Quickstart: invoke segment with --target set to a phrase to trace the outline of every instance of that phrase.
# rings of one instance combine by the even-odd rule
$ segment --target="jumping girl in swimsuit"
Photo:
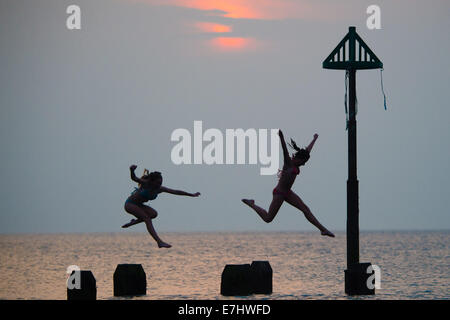
[[[299,167],[304,165],[308,160],[313,146],[318,137],[317,133],[313,136],[315,137],[306,149],[300,149],[292,139],[290,146],[297,152],[290,158],[282,131],[279,129],[279,135],[283,151],[284,159],[283,169],[279,174],[279,181],[273,192],[273,198],[268,212],[255,204],[254,200],[246,199],[242,199],[242,201],[254,210],[265,222],[269,223],[274,219],[284,201],[285,201],[303,212],[308,221],[310,222],[320,230],[322,235],[327,236],[334,237],[334,234],[324,227],[314,216],[308,207],[297,194],[292,191],[291,188],[297,176],[300,172]]]
[[[157,243],[159,248],[169,248],[172,246],[162,241],[157,234],[154,228],[151,220],[157,217],[157,211],[143,203],[156,198],[158,194],[164,192],[177,195],[181,195],[193,197],[197,197],[201,194],[198,192],[193,194],[178,190],[173,190],[162,186],[162,176],[160,172],[153,172],[149,173],[147,169],[144,171],[144,175],[140,178],[137,178],[134,172],[137,166],[133,164],[130,168],[131,179],[139,184],[139,188],[136,188],[127,199],[124,206],[125,211],[135,216],[137,219],[133,219],[128,223],[122,226],[122,228],[127,228],[138,223],[145,222],[149,233]]]

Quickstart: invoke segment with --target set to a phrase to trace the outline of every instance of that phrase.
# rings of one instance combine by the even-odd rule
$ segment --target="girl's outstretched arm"
[[[131,180],[132,180],[140,184],[143,184],[143,181],[140,179],[136,177],[135,172],[134,172],[137,167],[136,165],[132,165],[130,166],[130,170]]]
[[[306,149],[309,151],[307,152],[311,152],[311,151],[318,137],[318,134],[314,134],[313,140],[311,142]]]
[[[184,191],[171,189],[166,187],[161,186],[160,188],[161,192],[164,192],[176,195],[180,195],[193,197],[197,197],[201,194],[199,192],[193,193],[189,193]]]
[[[284,159],[284,160],[285,165],[288,161],[289,163],[290,158],[289,154],[284,137],[284,136],[281,130],[279,130],[279,134],[280,140],[282,146]]]

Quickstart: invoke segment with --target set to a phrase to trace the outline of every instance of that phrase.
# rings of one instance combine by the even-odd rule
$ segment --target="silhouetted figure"
[[[159,193],[165,192],[171,194],[195,197],[197,197],[201,194],[198,192],[193,194],[179,190],[170,189],[162,186],[162,176],[160,172],[150,172],[145,168],[144,174],[141,178],[137,178],[134,172],[137,166],[133,164],[130,168],[131,179],[139,184],[139,187],[135,189],[127,199],[124,206],[125,211],[135,216],[138,219],[133,219],[128,223],[122,226],[122,228],[126,228],[142,222],[145,222],[149,233],[157,243],[159,248],[169,248],[172,246],[162,241],[157,234],[154,228],[151,220],[157,217],[157,211],[143,203],[155,199]]]
[[[297,194],[292,191],[291,188],[296,178],[300,171],[299,167],[304,165],[308,160],[313,146],[319,135],[315,134],[313,140],[306,149],[300,149],[292,139],[290,145],[296,152],[290,157],[283,134],[281,130],[279,130],[279,135],[283,151],[284,159],[283,169],[279,173],[279,181],[277,185],[273,190],[273,198],[268,212],[255,204],[254,200],[248,199],[242,199],[242,201],[258,213],[259,216],[267,223],[271,222],[275,217],[284,201],[285,201],[303,212],[308,221],[310,222],[320,230],[322,235],[334,237],[334,234],[324,227],[314,216],[308,207]]]

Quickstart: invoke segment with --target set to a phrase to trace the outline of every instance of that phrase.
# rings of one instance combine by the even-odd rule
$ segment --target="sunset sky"
[[[240,26],[246,23],[255,23],[255,26],[266,21],[285,21],[294,20],[315,21],[326,20],[330,21],[335,19],[332,13],[344,12],[346,5],[338,5],[331,0],[327,4],[316,1],[294,0],[231,0],[227,1],[189,0],[141,0],[142,2],[157,6],[171,6],[189,9],[193,9],[204,14],[198,19],[207,20],[194,23],[199,30],[197,31],[209,34],[207,41],[211,49],[216,49],[220,51],[237,51],[242,52],[246,50],[255,49],[255,44],[258,39],[262,42],[264,38],[262,30],[251,33],[246,32],[246,28]]]
[[[165,186],[203,194],[199,198],[179,197],[163,194],[149,204],[160,213],[154,224],[159,231],[314,230],[299,211],[284,203],[272,224],[266,224],[241,202],[240,198],[252,198],[263,207],[268,208],[277,177],[259,175],[260,165],[174,165],[169,157],[174,144],[169,138],[176,128],[185,128],[192,132],[194,120],[201,120],[205,129],[280,128],[302,146],[308,145],[315,132],[320,135],[310,158],[293,187],[321,222],[333,231],[346,230],[347,137],[344,107],[345,71],[324,70],[321,63],[353,26],[384,64],[383,78],[388,110],[384,111],[379,70],[357,71],[358,119],[358,176],[360,183],[360,224],[362,230],[450,229],[450,168],[449,129],[450,38],[446,35],[450,27],[450,2],[437,0],[360,1],[302,0],[232,0],[228,1],[172,0],[8,0],[0,2],[0,147],[2,154],[0,173],[0,232],[126,232],[119,228],[132,217],[123,211],[123,203],[135,185],[129,178],[129,166],[136,163],[138,175],[146,168],[163,172]],[[81,30],[68,30],[66,7],[73,3],[81,7]],[[366,7],[377,3],[381,9],[381,30],[368,30]],[[133,231],[145,231],[144,226],[137,226]]]

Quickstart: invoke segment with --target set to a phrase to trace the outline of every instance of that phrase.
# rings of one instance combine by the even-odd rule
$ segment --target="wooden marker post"
[[[372,272],[366,273],[370,263],[359,263],[359,221],[357,165],[357,149],[356,104],[356,70],[365,69],[372,69],[383,68],[383,64],[370,49],[356,32],[356,27],[349,27],[349,31],[339,44],[323,62],[323,68],[330,69],[346,70],[348,76],[349,86],[349,104],[347,128],[348,132],[348,169],[347,192],[347,270],[345,270],[345,292],[350,295],[354,295],[375,294],[375,290],[368,287],[367,281]]]

